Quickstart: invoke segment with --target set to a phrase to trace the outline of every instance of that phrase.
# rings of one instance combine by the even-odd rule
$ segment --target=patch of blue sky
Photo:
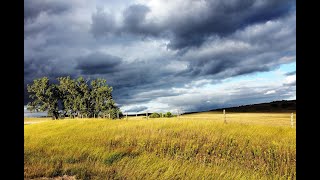
[[[239,84],[239,82],[241,82],[250,83],[247,85],[252,85],[257,84],[255,85],[264,84],[270,84],[282,83],[287,76],[284,74],[292,72],[296,70],[296,62],[291,62],[293,63],[283,64],[273,70],[265,72],[256,72],[254,73],[227,78],[221,81],[220,83],[214,84],[209,83],[204,85],[203,88],[211,88],[223,86],[226,84],[232,84],[234,83]]]

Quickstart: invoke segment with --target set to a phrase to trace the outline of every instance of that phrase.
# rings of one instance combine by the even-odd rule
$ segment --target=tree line
[[[57,84],[49,82],[49,78],[45,77],[33,80],[33,84],[27,86],[27,90],[32,101],[27,104],[27,109],[32,112],[47,111],[49,116],[52,116],[53,119],[57,119],[63,117],[69,117],[73,118],[78,117],[106,117],[114,119],[116,118],[120,118],[124,115],[116,105],[112,97],[112,87],[107,85],[106,80],[98,78],[90,81],[80,77],[76,79],[73,79],[68,76],[66,77],[61,77],[57,78]]]
[[[163,113],[155,113],[157,112],[153,113],[148,117],[153,118],[159,118],[166,117],[167,118],[174,117],[177,115],[173,115],[171,112]]]

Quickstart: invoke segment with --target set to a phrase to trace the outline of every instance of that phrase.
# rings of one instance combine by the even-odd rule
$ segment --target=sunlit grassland
[[[290,118],[291,114],[289,113],[233,113],[227,112],[226,114],[226,118],[227,122],[245,124],[249,124],[254,125],[252,124],[271,126],[290,126]],[[196,120],[198,119],[202,120],[206,119],[207,120],[212,120],[218,122],[223,122],[224,120],[224,115],[220,112],[204,112],[202,113],[198,113],[181,116],[185,118],[186,119],[192,119]],[[293,115],[294,125],[295,125],[296,120],[296,116],[295,111]]]
[[[53,120],[50,118],[41,118],[43,117],[36,118],[28,117],[24,117],[24,123],[30,123],[41,122]]]
[[[70,119],[47,121],[25,126],[24,172],[25,178],[52,177],[67,175],[74,176],[78,179],[296,179],[296,135],[295,128],[290,128],[290,113],[241,113],[227,114],[227,124],[223,124],[223,115],[219,113],[199,113],[173,118],[146,119],[141,117],[131,117],[120,120],[90,119]]]

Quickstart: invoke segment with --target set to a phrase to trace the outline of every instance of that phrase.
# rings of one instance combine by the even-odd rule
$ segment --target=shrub
[[[119,118],[120,118],[124,117],[123,116],[122,112],[117,109],[113,109],[109,110],[110,114],[110,118],[113,119],[117,119],[118,117],[117,118],[117,113],[119,113]]]
[[[172,112],[166,112],[168,113],[164,114],[164,117],[172,117],[174,116],[170,113]]]
[[[157,113],[153,113],[148,117],[153,118],[160,118],[160,114]]]

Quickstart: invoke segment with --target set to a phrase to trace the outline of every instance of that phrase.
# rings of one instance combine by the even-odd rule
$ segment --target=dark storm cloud
[[[194,76],[205,76],[209,75],[221,79],[245,74],[249,74],[255,72],[262,72],[269,71],[279,66],[281,64],[273,64],[278,60],[274,56],[270,55],[260,56],[256,56],[252,57],[244,52],[243,54],[239,54],[239,56],[235,56],[231,57],[227,55],[223,57],[216,56],[212,55],[208,57],[203,57],[203,59],[197,59],[197,61],[189,60],[190,64],[189,68],[185,73]],[[254,62],[250,61],[252,58],[256,58]],[[260,62],[266,61],[264,64]]]
[[[240,0],[227,1],[224,0],[220,1],[206,1],[208,8],[208,10],[198,15],[196,14],[187,16],[180,21],[175,20],[174,17],[169,22],[172,28],[173,35],[173,39],[170,40],[169,48],[178,49],[195,46],[199,46],[211,35],[227,36],[237,30],[252,24],[274,19],[279,17],[289,12],[294,2],[289,0],[277,1],[278,0],[270,1],[256,1],[250,0],[246,1]]]
[[[121,58],[114,56],[106,54],[95,52],[83,57],[79,57],[77,61],[78,65],[77,63],[76,69],[79,69],[81,72],[81,74],[88,75],[100,74],[104,74],[111,73],[117,71],[116,67],[121,64]]]
[[[224,0],[218,1],[198,1],[205,3],[205,8],[196,13],[192,13],[193,3],[197,2],[192,0],[184,2],[189,5],[190,13],[184,13],[185,10],[176,9],[176,12],[169,12],[169,18],[160,22],[153,20],[146,20],[146,15],[152,11],[148,6],[138,4],[129,6],[123,13],[124,20],[122,21],[123,26],[119,27],[117,31],[131,33],[146,36],[163,36],[165,33],[170,42],[167,48],[176,49],[182,49],[188,47],[198,47],[203,44],[209,36],[215,35],[226,36],[236,31],[249,25],[275,19],[289,13],[295,6],[295,1],[289,0],[273,0],[269,1],[257,0],[258,1],[250,0],[245,1],[241,0],[236,0],[228,1]],[[93,24],[91,29],[105,29],[106,33],[110,28],[101,28],[109,23],[109,17],[100,17],[102,22],[107,21],[99,25]],[[93,32],[95,36],[102,33]]]
[[[54,57],[46,56],[38,56],[38,57],[30,59],[25,60],[24,71],[25,76],[25,80],[31,80],[35,78],[39,78],[46,74],[47,76],[53,73],[53,67],[51,62],[50,59]]]
[[[143,5],[131,5],[123,12],[124,22],[124,26],[123,28],[130,32],[137,33],[144,33],[142,32],[145,28],[143,25],[146,15],[150,10],[147,6]]]
[[[107,12],[101,10],[97,10],[97,12],[92,15],[91,33],[97,38],[100,38],[113,33],[117,35],[122,34],[135,34],[145,36],[157,36],[161,33],[160,28],[157,24],[145,21],[146,16],[149,11],[150,13],[150,8],[144,5],[138,4],[134,4],[136,5],[131,5],[125,9],[122,13],[123,20],[122,25],[116,23],[115,19],[113,15]]]
[[[155,83],[150,84],[148,85],[144,85],[143,88],[138,88],[134,87],[129,89],[131,90],[126,90],[126,88],[121,88],[121,86],[118,90],[120,91],[115,92],[116,97],[122,97],[117,101],[121,106],[122,104],[131,105],[129,104],[144,103],[151,102],[160,97],[170,97],[179,95],[180,94],[171,90],[170,91],[171,85],[169,84],[159,84],[155,82]],[[117,88],[117,86],[114,87]]]
[[[170,60],[166,59],[160,59],[156,61],[143,61],[123,62],[114,69],[118,70],[103,75],[104,78],[106,78],[108,83],[114,87],[114,96],[117,101],[117,103],[121,105],[124,104],[128,105],[137,103],[141,103],[150,101],[158,97],[173,96],[178,94],[163,89],[172,87],[172,85],[177,86],[183,86],[184,82],[189,78],[185,77],[177,76],[174,70],[166,69],[166,64],[169,64]],[[101,77],[100,75],[95,77]]]
[[[148,107],[144,106],[135,106],[131,108],[126,110],[126,112],[138,112],[146,110]]]
[[[295,46],[296,42],[295,37],[295,15],[290,14],[273,21],[269,21],[251,26],[237,31],[229,36],[225,37],[210,37],[202,47],[191,49],[182,55],[180,59],[189,63],[188,69],[184,73],[185,75],[196,76],[205,76],[209,75],[219,79],[257,72],[263,72],[272,70],[278,67],[282,64],[293,62],[295,61]],[[286,56],[285,54],[290,54],[290,56]]]
[[[51,82],[56,82],[56,78],[64,76],[69,76],[73,78],[78,76],[78,73],[76,72],[72,66],[73,62],[69,60],[67,61],[61,57],[61,61],[59,60],[59,56],[52,54],[46,53],[42,53],[36,54],[35,52],[33,56],[32,57],[29,53],[31,52],[25,52],[24,63],[24,99],[25,105],[29,100],[29,96],[27,92],[27,84],[32,84],[33,80],[39,78],[41,78],[45,76],[48,77]]]
[[[296,31],[295,24],[295,1],[243,1],[237,0],[229,1],[195,1],[189,0],[177,5],[175,1],[171,1],[158,7],[145,4],[126,4],[117,9],[113,1],[98,2],[94,1],[84,6],[83,1],[38,1],[34,0],[25,5],[25,71],[25,85],[31,83],[33,79],[46,76],[52,79],[62,76],[93,78],[105,78],[110,85],[114,87],[113,95],[117,103],[121,106],[143,107],[147,103],[157,102],[162,98],[167,98],[166,104],[172,104],[171,109],[184,104],[187,110],[201,110],[223,105],[222,101],[206,102],[201,93],[198,97],[189,96],[181,99],[176,97],[187,93],[173,90],[175,88],[184,88],[186,92],[194,87],[201,87],[207,83],[201,79],[208,80],[212,84],[219,84],[223,79],[259,72],[267,72],[275,69],[283,64],[295,62],[295,37]],[[282,95],[286,92],[278,90],[273,94],[262,97],[260,92],[252,91],[247,89],[241,94],[250,102],[271,99],[276,95],[285,98],[293,95]],[[242,103],[246,100],[234,95],[230,97],[229,103]],[[295,84],[281,84],[289,91],[294,93]],[[28,102],[27,95],[25,88],[25,102]],[[160,14],[155,13],[160,8]],[[162,11],[167,12],[163,17]],[[245,91],[250,92],[244,95]],[[44,15],[40,16],[42,11]]]
[[[111,14],[98,9],[97,12],[92,15],[91,33],[97,38],[99,37],[108,35],[116,30],[116,26],[114,17]]]
[[[292,71],[292,72],[285,73],[286,77],[287,76],[295,75],[296,73],[296,71]]]
[[[25,21],[28,21],[33,19],[37,17],[40,13],[44,12],[50,14],[58,14],[66,11],[71,8],[71,5],[65,1],[52,1],[34,0],[24,0],[24,17]]]

